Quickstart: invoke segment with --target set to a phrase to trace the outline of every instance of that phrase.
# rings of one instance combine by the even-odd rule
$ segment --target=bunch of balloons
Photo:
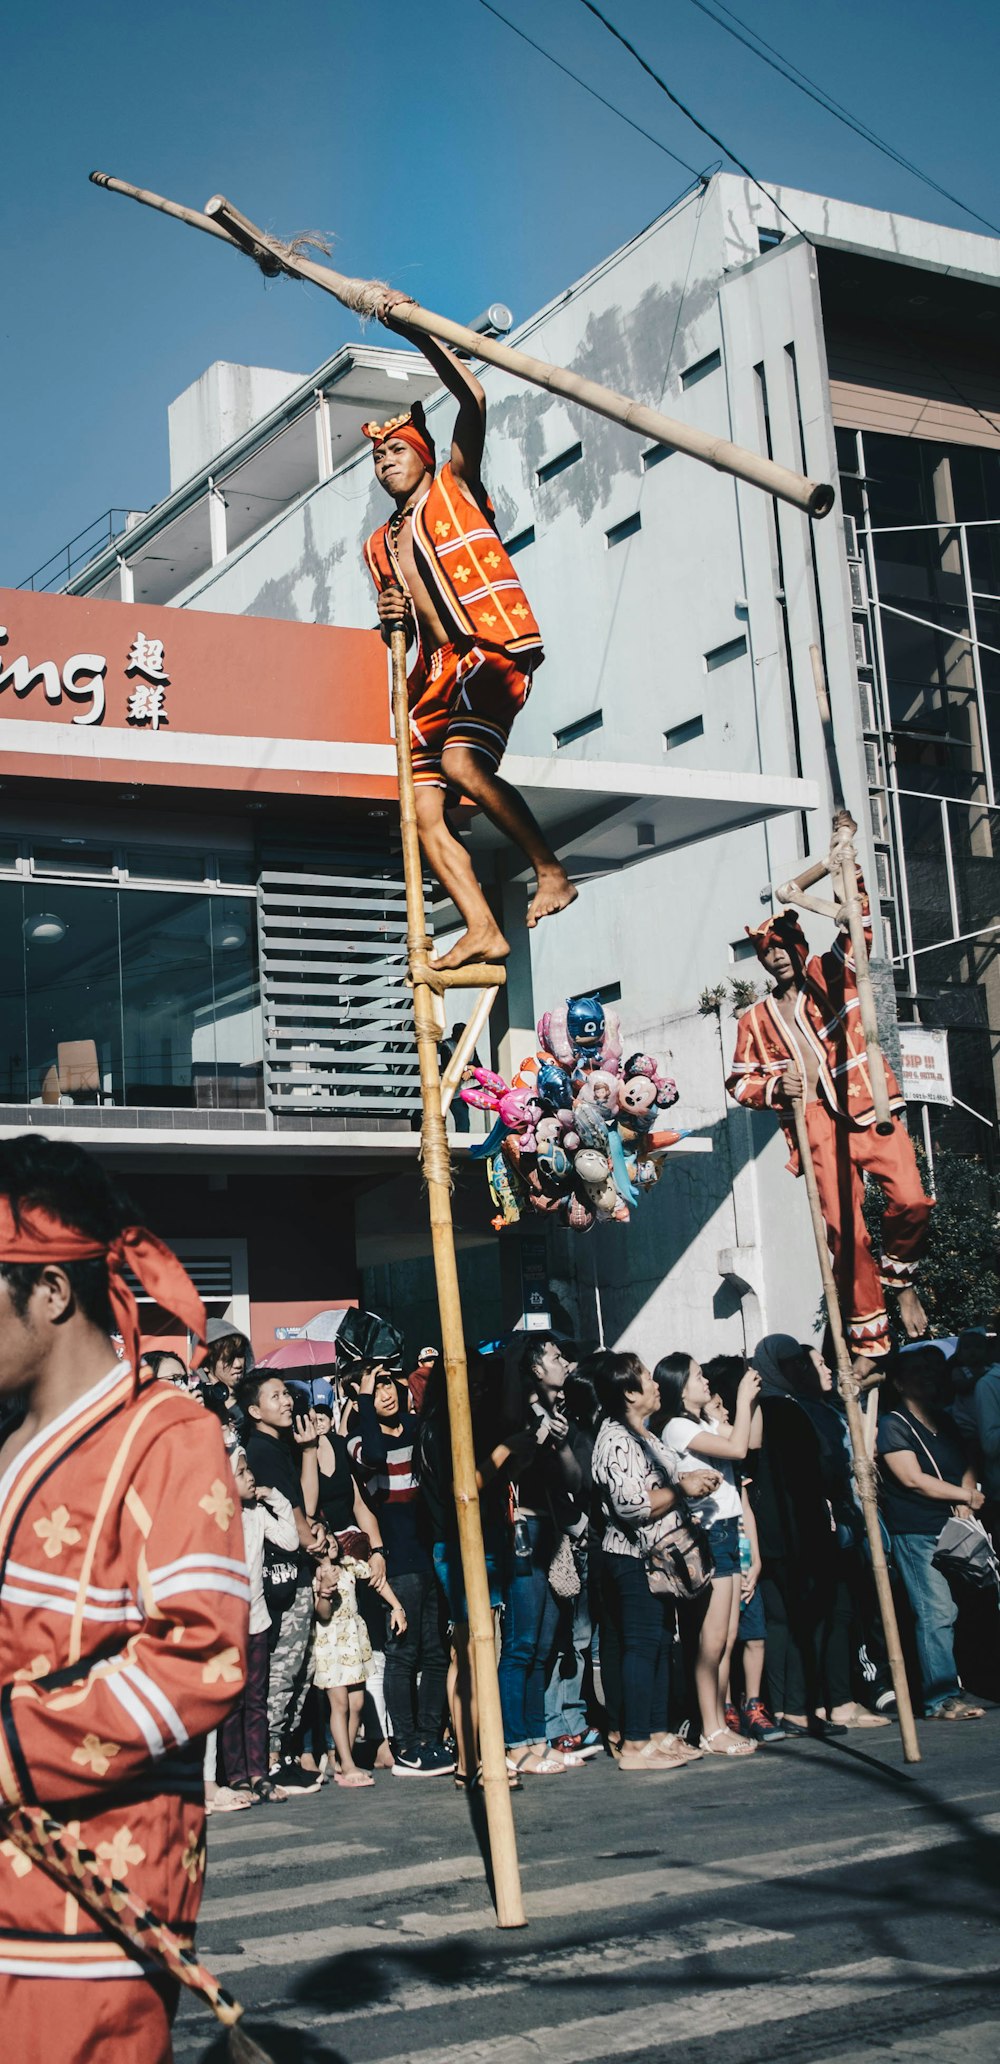
[[[596,995],[573,999],[538,1020],[539,1054],[524,1062],[512,1084],[481,1067],[471,1070],[461,1093],[466,1103],[498,1114],[488,1138],[471,1149],[472,1157],[486,1159],[491,1194],[497,1207],[495,1228],[516,1223],[527,1210],[549,1214],[576,1230],[588,1230],[596,1221],[627,1223],[643,1191],[659,1180],[664,1152],[685,1134],[658,1128],[658,1116],[678,1100],[678,1088],[650,1055],[637,1051],[624,1059],[619,1019]]]

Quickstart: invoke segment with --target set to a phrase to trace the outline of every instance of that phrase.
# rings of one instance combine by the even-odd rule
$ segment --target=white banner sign
[[[902,1089],[907,1100],[952,1106],[953,1100],[946,1030],[900,1025],[899,1030],[902,1058]]]

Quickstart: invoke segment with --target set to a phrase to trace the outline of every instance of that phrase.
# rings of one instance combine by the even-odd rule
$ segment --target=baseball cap
[[[421,1348],[418,1354],[418,1360],[423,1360],[429,1358],[439,1359],[439,1350],[433,1346],[429,1345]]]

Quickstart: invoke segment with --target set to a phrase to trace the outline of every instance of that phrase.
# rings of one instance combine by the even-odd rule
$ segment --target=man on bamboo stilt
[[[364,553],[376,587],[383,636],[402,624],[418,648],[409,680],[410,723],[419,835],[428,862],[465,921],[466,932],[438,964],[444,968],[505,959],[510,948],[487,902],[464,847],[446,822],[447,798],[469,797],[520,848],[535,870],[537,886],[526,917],[529,927],[573,902],[577,893],[520,794],[497,773],[515,716],[527,700],[534,671],[544,658],[539,630],[495,527],[493,510],[480,476],[485,430],[484,389],[465,365],[439,344],[421,336],[420,347],[459,405],[449,458],[439,473],[420,405],[382,425],[367,423],[377,477],[396,505],[392,518],[368,539]],[[382,319],[405,335],[405,303],[389,305]]]
[[[790,1144],[789,1170],[801,1174],[791,1108],[793,1098],[801,1096],[838,1290],[857,1373],[863,1374],[892,1347],[884,1299],[887,1288],[897,1294],[902,1325],[910,1338],[922,1337],[928,1323],[915,1287],[916,1266],[925,1246],[933,1203],[923,1191],[912,1144],[898,1117],[905,1103],[894,1074],[886,1063],[887,1090],[894,1121],[891,1136],[878,1135],[850,940],[844,930],[827,953],[811,956],[796,914],[788,910],[747,932],[776,988],[741,1016],[727,1090],[742,1105],[775,1110]],[[878,1180],[886,1196],[881,1264],[874,1259],[863,1209],[865,1173]],[[871,943],[870,903],[860,873],[858,883],[867,944]]]

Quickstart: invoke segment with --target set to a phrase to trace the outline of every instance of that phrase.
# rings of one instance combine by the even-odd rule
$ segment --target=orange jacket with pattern
[[[528,673],[535,670],[544,657],[541,634],[506,550],[498,536],[491,502],[484,496],[483,503],[471,501],[447,462],[412,512],[412,537],[415,560],[452,641],[464,649],[473,645],[504,652]],[[392,585],[407,587],[391,545],[388,522],[369,536],[364,555],[377,589]]]
[[[775,1101],[787,1061],[794,1062],[805,1079],[805,1046],[811,1049],[818,1068],[817,1092],[834,1116],[850,1124],[866,1128],[874,1123],[875,1115],[852,951],[848,934],[841,933],[829,951],[809,957],[794,1009],[794,1030],[787,1024],[770,995],[752,1006],[738,1019],[736,1049],[725,1087],[736,1101],[753,1108],[773,1109],[782,1124],[790,1149],[789,1168],[796,1174],[801,1173],[792,1114]],[[896,1078],[887,1061],[886,1074],[891,1111],[900,1113],[906,1106]],[[858,877],[867,946],[871,944],[870,905],[861,873]]]
[[[39,1803],[73,1824],[107,1870],[188,1938],[200,1905],[205,1863],[202,1741],[242,1695],[245,1677],[249,1585],[244,1558],[241,1512],[219,1424],[209,1412],[166,1382],[147,1381],[134,1393],[128,1364],[121,1364],[21,1449],[0,1476],[0,1801]],[[143,1975],[130,1953],[4,1835],[0,1816],[0,1973],[104,1982]]]

